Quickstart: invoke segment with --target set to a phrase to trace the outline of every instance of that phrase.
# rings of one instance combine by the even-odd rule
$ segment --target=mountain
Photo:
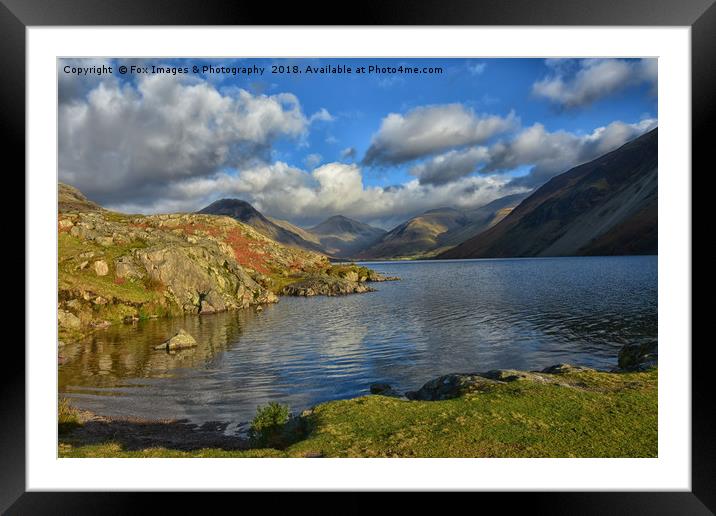
[[[220,199],[199,211],[200,214],[224,215],[249,225],[265,236],[280,243],[313,251],[323,252],[322,246],[313,239],[304,239],[299,232],[289,228],[297,228],[286,222],[281,224],[264,216],[249,203],[238,199]]]
[[[341,258],[352,258],[362,250],[378,241],[387,231],[340,215],[336,215],[309,229],[308,233],[317,237],[322,247],[327,254]]]
[[[464,226],[447,232],[440,237],[440,244],[446,246],[455,246],[491,227],[498,223],[505,217],[524,199],[528,196],[528,192],[501,197],[481,207],[465,211],[465,214],[469,222]]]
[[[553,178],[527,198],[500,222],[484,232],[441,254],[438,258],[474,258],[543,256],[657,254],[658,133],[655,129],[628,143],[588,163],[583,164]]]
[[[498,222],[506,216],[527,194],[517,194],[503,197],[479,208],[463,211],[451,208],[442,208],[431,210],[412,218],[388,232],[374,245],[360,253],[359,258],[375,259],[431,257],[470,238]]]
[[[86,198],[83,193],[76,188],[67,184],[59,183],[58,186],[58,211],[61,213],[73,211],[82,212],[97,211],[104,210],[100,206]]]

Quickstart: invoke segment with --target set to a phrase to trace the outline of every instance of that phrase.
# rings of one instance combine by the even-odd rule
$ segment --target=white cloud
[[[522,130],[511,138],[496,143],[489,147],[481,146],[451,151],[434,157],[411,168],[410,173],[419,179],[421,184],[439,185],[448,183],[477,172],[485,174],[508,171],[523,166],[532,167],[528,176],[521,178],[516,182],[537,186],[556,174],[564,172],[577,165],[589,161],[615,149],[632,139],[656,127],[657,119],[649,118],[633,124],[616,121],[606,126],[596,128],[591,134],[581,135],[562,130],[549,133],[542,124],[535,124]]]
[[[546,77],[534,83],[532,87],[533,94],[546,99],[558,105],[568,108],[574,108],[584,106],[634,85],[649,82],[655,85],[657,78],[657,59],[644,59],[637,61],[629,61],[617,59],[584,59],[579,61],[565,60],[548,60],[547,64],[552,68],[552,73]]]
[[[267,159],[271,144],[281,137],[300,139],[305,135],[309,122],[303,113],[298,99],[290,93],[271,95],[254,95],[242,89],[217,90],[207,82],[163,75],[141,77],[136,85],[121,85],[114,81],[101,82],[88,92],[85,97],[59,105],[59,179],[76,186],[100,203],[118,202],[131,197],[153,197],[164,189],[166,182],[213,175],[222,168],[240,166]]]
[[[490,156],[481,172],[491,173],[509,170],[526,165],[532,167],[530,174],[516,182],[535,186],[543,183],[554,175],[564,172],[573,167],[596,158],[619,147],[625,143],[656,127],[658,120],[650,118],[633,124],[616,121],[606,126],[597,128],[590,134],[580,135],[564,131],[548,132],[542,124],[535,124],[523,130],[510,141],[497,143],[489,149]]]
[[[262,165],[233,174],[221,172],[210,178],[197,178],[180,181],[168,186],[161,201],[150,205],[122,203],[110,207],[125,212],[158,212],[195,211],[222,197],[238,197],[247,200],[265,214],[308,225],[315,223],[332,214],[340,214],[385,227],[391,227],[414,215],[439,206],[450,206],[466,208],[479,206],[505,195],[525,191],[524,187],[508,186],[509,179],[498,174],[488,177],[467,177],[441,186],[421,185],[417,179],[396,187],[385,188],[365,185],[360,167],[354,164],[328,163],[310,172],[299,169],[282,162],[277,162],[269,165]]]
[[[461,104],[442,105],[424,106],[413,109],[404,115],[392,113],[383,119],[379,130],[374,136],[364,159],[365,164],[375,165],[399,164],[453,148],[483,143],[494,136],[512,129],[519,122],[513,111],[505,117],[494,115],[479,115]]]
[[[322,121],[327,122],[334,121],[335,117],[328,112],[325,108],[321,108],[320,110],[312,115],[309,120],[309,123],[313,123],[317,121]]]

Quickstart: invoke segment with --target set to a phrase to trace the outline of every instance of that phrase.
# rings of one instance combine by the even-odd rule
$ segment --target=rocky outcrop
[[[315,296],[319,295],[334,296],[370,292],[375,290],[367,285],[363,282],[333,276],[325,274],[310,277],[298,282],[285,286],[281,291],[281,295],[296,296]]]
[[[176,334],[166,341],[154,348],[154,349],[171,351],[173,350],[189,348],[198,346],[196,340],[187,332],[183,329],[180,329]]]
[[[58,209],[59,213],[70,212],[102,211],[102,208],[94,202],[88,200],[79,190],[69,185],[58,183]]]
[[[561,363],[544,368],[540,371],[525,371],[509,369],[499,369],[478,373],[455,373],[444,375],[429,381],[416,391],[405,392],[405,397],[411,400],[432,401],[446,400],[463,396],[469,394],[483,392],[498,384],[519,381],[527,381],[541,383],[551,383],[562,386],[571,386],[563,380],[570,375],[596,371],[586,367]],[[657,366],[657,341],[641,344],[632,344],[624,346],[619,353],[618,360],[619,368],[614,372],[622,372],[645,371]],[[398,395],[388,384],[372,384],[371,393],[380,394],[388,390]]]
[[[261,285],[233,260],[227,260],[225,254],[215,246],[179,245],[158,245],[150,248],[135,250],[132,254],[137,264],[143,269],[150,281],[164,286],[168,297],[186,313],[211,313],[230,309],[247,307],[252,304],[276,302],[276,296]]]
[[[468,394],[483,391],[488,389],[499,382],[476,373],[453,373],[438,377],[424,384],[419,390],[406,392],[406,397],[411,400],[430,401],[444,400],[459,397]]]
[[[72,332],[73,338],[83,331],[118,322],[134,322],[140,319],[190,313],[204,314],[276,302],[280,293],[287,295],[338,295],[371,291],[364,282],[383,280],[382,276],[366,268],[353,265],[333,267],[325,255],[283,245],[265,236],[250,226],[229,217],[197,214],[175,214],[146,216],[126,215],[83,204],[81,194],[74,189],[61,185],[65,201],[58,216],[59,322],[61,332]]]
[[[658,341],[651,341],[646,343],[636,344],[628,344],[621,348],[618,357],[618,364],[620,369],[627,371],[642,371],[658,366]]]

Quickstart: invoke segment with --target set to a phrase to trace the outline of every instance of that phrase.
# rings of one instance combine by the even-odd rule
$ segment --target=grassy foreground
[[[86,444],[73,439],[71,429],[82,425],[73,418],[71,407],[61,407],[60,420],[67,430],[60,435],[59,457],[656,457],[658,452],[657,439],[657,369],[644,372],[616,373],[587,370],[554,375],[559,381],[547,383],[526,379],[495,385],[484,391],[445,401],[416,401],[373,395],[321,404],[301,416],[300,424],[285,432],[285,445],[280,448],[259,448],[235,450],[208,447],[184,451],[160,446],[130,451],[112,439],[100,443]]]

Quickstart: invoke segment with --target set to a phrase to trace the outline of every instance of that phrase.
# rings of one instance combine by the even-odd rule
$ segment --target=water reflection
[[[336,298],[286,298],[258,313],[253,310],[178,319],[147,321],[137,325],[110,328],[81,343],[65,346],[66,363],[60,366],[60,390],[75,398],[77,404],[103,414],[161,418],[187,418],[200,424],[206,421],[247,421],[258,406],[274,399],[299,410],[321,401],[367,393],[371,382],[386,381],[401,389],[411,389],[442,373],[503,368],[536,369],[563,361],[605,368],[614,367],[618,349],[625,343],[657,338],[657,257],[614,257],[438,262],[408,262],[372,264],[378,271],[402,277],[400,282],[377,284],[379,292]],[[171,354],[151,349],[180,328],[184,328],[196,337],[199,347]]]

